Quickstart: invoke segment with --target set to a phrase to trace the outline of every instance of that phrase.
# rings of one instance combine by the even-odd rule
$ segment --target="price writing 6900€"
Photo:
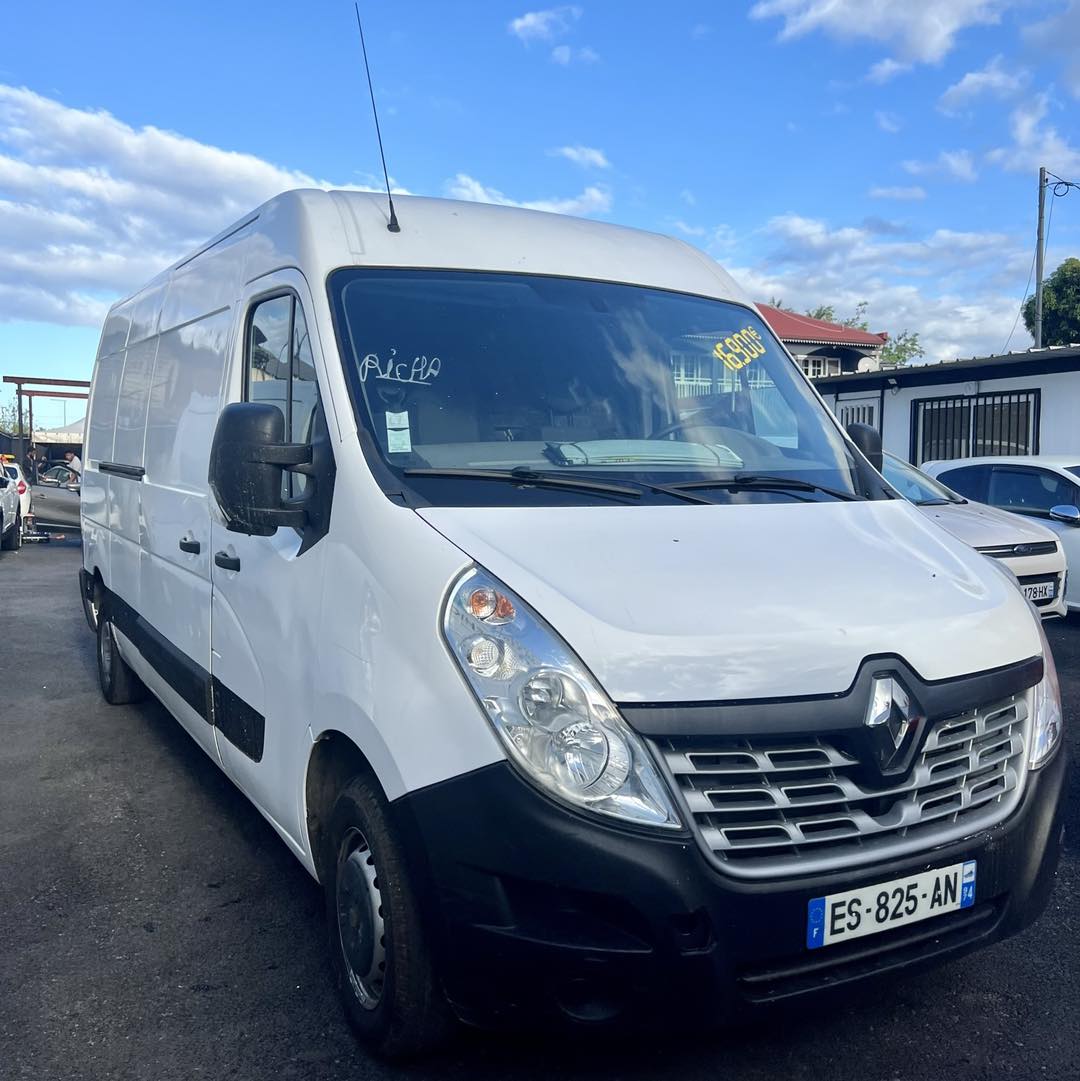
[[[713,350],[714,355],[731,371],[738,371],[766,352],[761,336],[757,330],[752,327],[746,327],[716,343]]]

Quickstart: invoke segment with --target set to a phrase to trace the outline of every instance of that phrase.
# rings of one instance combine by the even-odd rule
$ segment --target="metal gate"
[[[967,457],[1038,454],[1040,390],[1027,390],[917,400],[912,403],[912,421],[911,460],[916,466],[931,460],[948,460]]]

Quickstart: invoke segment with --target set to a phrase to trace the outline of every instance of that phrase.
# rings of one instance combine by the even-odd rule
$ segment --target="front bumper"
[[[727,877],[708,864],[690,834],[665,836],[609,826],[562,808],[539,794],[504,763],[405,796],[393,805],[407,848],[446,994],[462,1020],[481,1025],[535,1025],[538,1020],[720,1022],[750,1008],[956,956],[1014,933],[1034,921],[1048,902],[1060,851],[1066,757],[1063,747],[1047,765],[1028,776],[1021,804],[1008,819],[983,833],[909,857],[813,876],[750,883]],[[902,877],[969,859],[978,860],[977,898],[974,907],[823,950],[805,948],[807,902],[810,898]]]

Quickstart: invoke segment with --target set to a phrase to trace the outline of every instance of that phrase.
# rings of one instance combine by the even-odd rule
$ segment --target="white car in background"
[[[0,550],[18,550],[21,546],[21,521],[20,498],[16,481],[9,477],[6,470],[0,470]]]
[[[32,503],[32,491],[30,482],[20,465],[16,461],[5,458],[0,458],[4,474],[15,482],[20,504],[20,515],[24,521],[30,516]]]
[[[1071,565],[1080,566],[1080,454],[1070,456],[1038,456],[972,457],[954,460],[928,462],[921,468],[964,496],[1025,517],[1037,519],[1056,534]],[[1080,576],[1073,576],[1066,589],[1066,600],[1069,610],[1080,611]]]
[[[1024,594],[1036,606],[1043,618],[1067,614],[1066,592],[1067,561],[1065,552],[1054,531],[1043,525],[989,505],[972,501],[894,455],[885,453],[882,472],[887,481],[901,494],[947,531],[983,554],[1000,560],[1017,576]]]

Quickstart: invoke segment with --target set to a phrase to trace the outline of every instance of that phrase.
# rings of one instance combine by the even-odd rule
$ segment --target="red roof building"
[[[814,377],[878,370],[880,366],[879,353],[888,338],[887,333],[874,333],[814,318],[764,304],[758,304],[759,310],[771,328],[784,343],[809,376]]]

